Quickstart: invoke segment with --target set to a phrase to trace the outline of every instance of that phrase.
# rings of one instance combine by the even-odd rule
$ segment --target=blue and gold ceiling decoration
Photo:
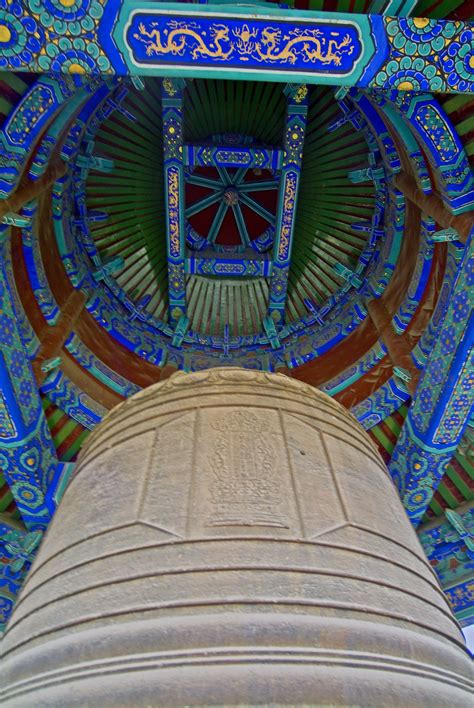
[[[472,581],[469,577],[473,469],[472,460],[472,267],[474,123],[473,112],[474,47],[467,3],[451,3],[453,15],[443,22],[443,2],[432,2],[432,19],[418,19],[429,3],[406,0],[393,3],[411,17],[382,17],[386,2],[296,0],[297,11],[260,6],[258,23],[241,7],[159,3],[154,14],[130,15],[130,2],[36,0],[0,4],[0,241],[1,253],[0,546],[0,625],[6,619],[35,550],[36,535],[46,528],[84,439],[112,406],[177,368],[192,370],[227,364],[282,371],[319,387],[348,406],[380,447],[405,506],[422,539],[461,621],[472,622]],[[309,10],[345,12],[343,33],[331,39],[327,34],[335,13],[312,17]],[[195,29],[204,22],[212,29],[205,42]],[[135,60],[148,68],[128,71]],[[75,312],[73,294],[83,293]],[[448,549],[456,548],[456,569]]]

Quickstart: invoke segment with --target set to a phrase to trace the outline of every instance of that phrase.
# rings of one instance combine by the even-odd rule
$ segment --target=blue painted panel
[[[363,49],[357,24],[349,21],[337,22],[312,21],[310,25],[289,16],[286,21],[276,17],[260,19],[225,16],[225,24],[220,14],[195,15],[188,11],[185,17],[175,12],[154,10],[133,13],[125,35],[135,65],[143,67],[172,64],[176,66],[192,67],[197,61],[201,67],[214,66],[221,60],[227,69],[252,68],[273,72],[280,68],[293,71],[327,74],[350,75],[362,55]]]

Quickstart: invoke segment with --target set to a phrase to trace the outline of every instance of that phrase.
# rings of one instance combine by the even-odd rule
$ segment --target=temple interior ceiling
[[[285,13],[303,22],[305,10],[327,13],[325,23],[342,11],[360,23],[359,34],[319,47],[316,59],[303,45],[299,26],[287,35],[301,51],[281,47],[283,34],[261,35],[248,19],[235,27],[232,47],[228,33],[211,46],[189,40],[190,59],[167,39],[166,48],[144,23],[130,46],[130,64],[116,34],[101,30],[101,24],[126,22],[101,0],[0,2],[0,385],[0,630],[35,553],[36,536],[18,554],[2,546],[4,537],[21,544],[30,532],[44,531],[85,440],[111,408],[176,370],[196,371],[221,365],[283,372],[323,390],[348,408],[379,448],[411,520],[461,622],[473,622],[472,550],[474,482],[472,397],[472,236],[474,228],[474,45],[471,3],[460,1],[396,0],[392,25],[376,0],[296,0]],[[368,80],[378,56],[365,56],[374,40],[393,54]],[[323,63],[321,82],[303,74],[312,60]],[[247,66],[262,63],[261,75],[246,74]],[[362,56],[351,69],[349,45]],[[181,72],[159,62],[182,60]],[[212,65],[219,50],[220,73]]]

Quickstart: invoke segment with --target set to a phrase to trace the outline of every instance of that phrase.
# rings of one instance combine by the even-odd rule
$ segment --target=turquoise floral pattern
[[[468,29],[460,34],[457,40],[452,42],[449,46],[440,56],[441,61],[444,69],[448,74],[448,86],[456,86],[456,90],[461,91],[472,91],[472,86],[474,79],[474,39],[472,30]]]
[[[112,73],[111,65],[98,40],[98,32],[99,24],[104,12],[105,0],[27,0],[27,2],[12,2],[8,0],[0,0],[0,69],[15,69],[24,68],[27,64],[31,71],[83,74]]]
[[[39,53],[45,40],[44,32],[41,26],[32,18],[25,15],[21,4],[17,2],[12,3],[7,0],[0,0],[0,69],[8,67],[13,69],[18,68],[32,60],[33,55]]]
[[[431,91],[474,91],[474,36],[472,28],[455,21],[448,21],[443,23],[425,18],[384,18],[385,26],[390,47],[388,59],[375,78],[375,85],[380,87],[388,85],[398,90]]]
[[[28,4],[30,9],[33,14],[38,16],[42,25],[60,35],[67,34],[77,36],[86,32],[91,32],[95,29],[96,21],[100,20],[103,14],[103,4],[97,0],[29,0]]]
[[[131,50],[121,47],[117,50],[117,37],[127,17],[116,20],[123,4],[123,0],[0,0],[0,68],[45,72],[61,71],[65,73],[125,73],[122,53]],[[472,27],[463,22],[431,20],[424,18],[381,17],[374,14],[370,21],[377,39],[379,62],[372,62],[368,53],[364,59],[366,66],[361,85],[414,91],[474,91],[474,39]],[[115,10],[115,26],[109,26],[109,8]],[[360,16],[360,28],[365,28],[366,17]],[[202,62],[197,58],[196,67]],[[306,49],[302,46],[303,57]]]

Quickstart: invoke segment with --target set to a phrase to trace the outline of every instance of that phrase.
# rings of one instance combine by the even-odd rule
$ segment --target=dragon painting
[[[212,38],[207,45],[202,37],[193,29],[194,25],[174,22],[170,22],[171,31],[156,28],[157,23],[151,23],[152,30],[148,31],[142,22],[139,26],[139,34],[134,35],[135,39],[146,43],[147,47],[146,52],[148,57],[154,54],[170,54],[176,56],[182,55],[190,41],[194,44],[191,54],[194,60],[201,56],[224,60],[228,59],[234,50],[232,44],[227,52],[221,46],[221,42],[228,42],[229,28],[223,25],[213,25],[210,30]]]
[[[324,38],[323,33],[318,30],[307,31],[292,38],[280,50],[281,29],[265,28],[262,32],[262,40],[256,44],[256,51],[262,61],[274,61],[283,62],[287,61],[291,64],[297,63],[298,55],[295,47],[302,44],[302,57],[304,62],[313,62],[317,60],[325,64],[332,63],[338,67],[341,63],[341,53],[351,55],[354,49],[350,36],[346,34],[342,40],[330,39],[327,44],[327,48],[323,48]]]
[[[206,28],[195,22],[182,22],[173,20],[166,23],[152,22],[147,25],[143,22],[139,24],[133,38],[146,46],[146,56],[162,55],[183,56],[188,52],[193,60],[204,58],[225,61],[233,55],[237,63],[253,60],[259,62],[286,64],[295,64],[299,61],[313,64],[317,62],[327,65],[341,66],[343,55],[351,56],[356,48],[348,32],[342,37],[339,32],[324,33],[318,29],[301,28],[293,30],[286,34],[278,27],[266,26],[261,29],[252,28],[246,23],[240,28],[231,28],[223,24],[215,23]]]

